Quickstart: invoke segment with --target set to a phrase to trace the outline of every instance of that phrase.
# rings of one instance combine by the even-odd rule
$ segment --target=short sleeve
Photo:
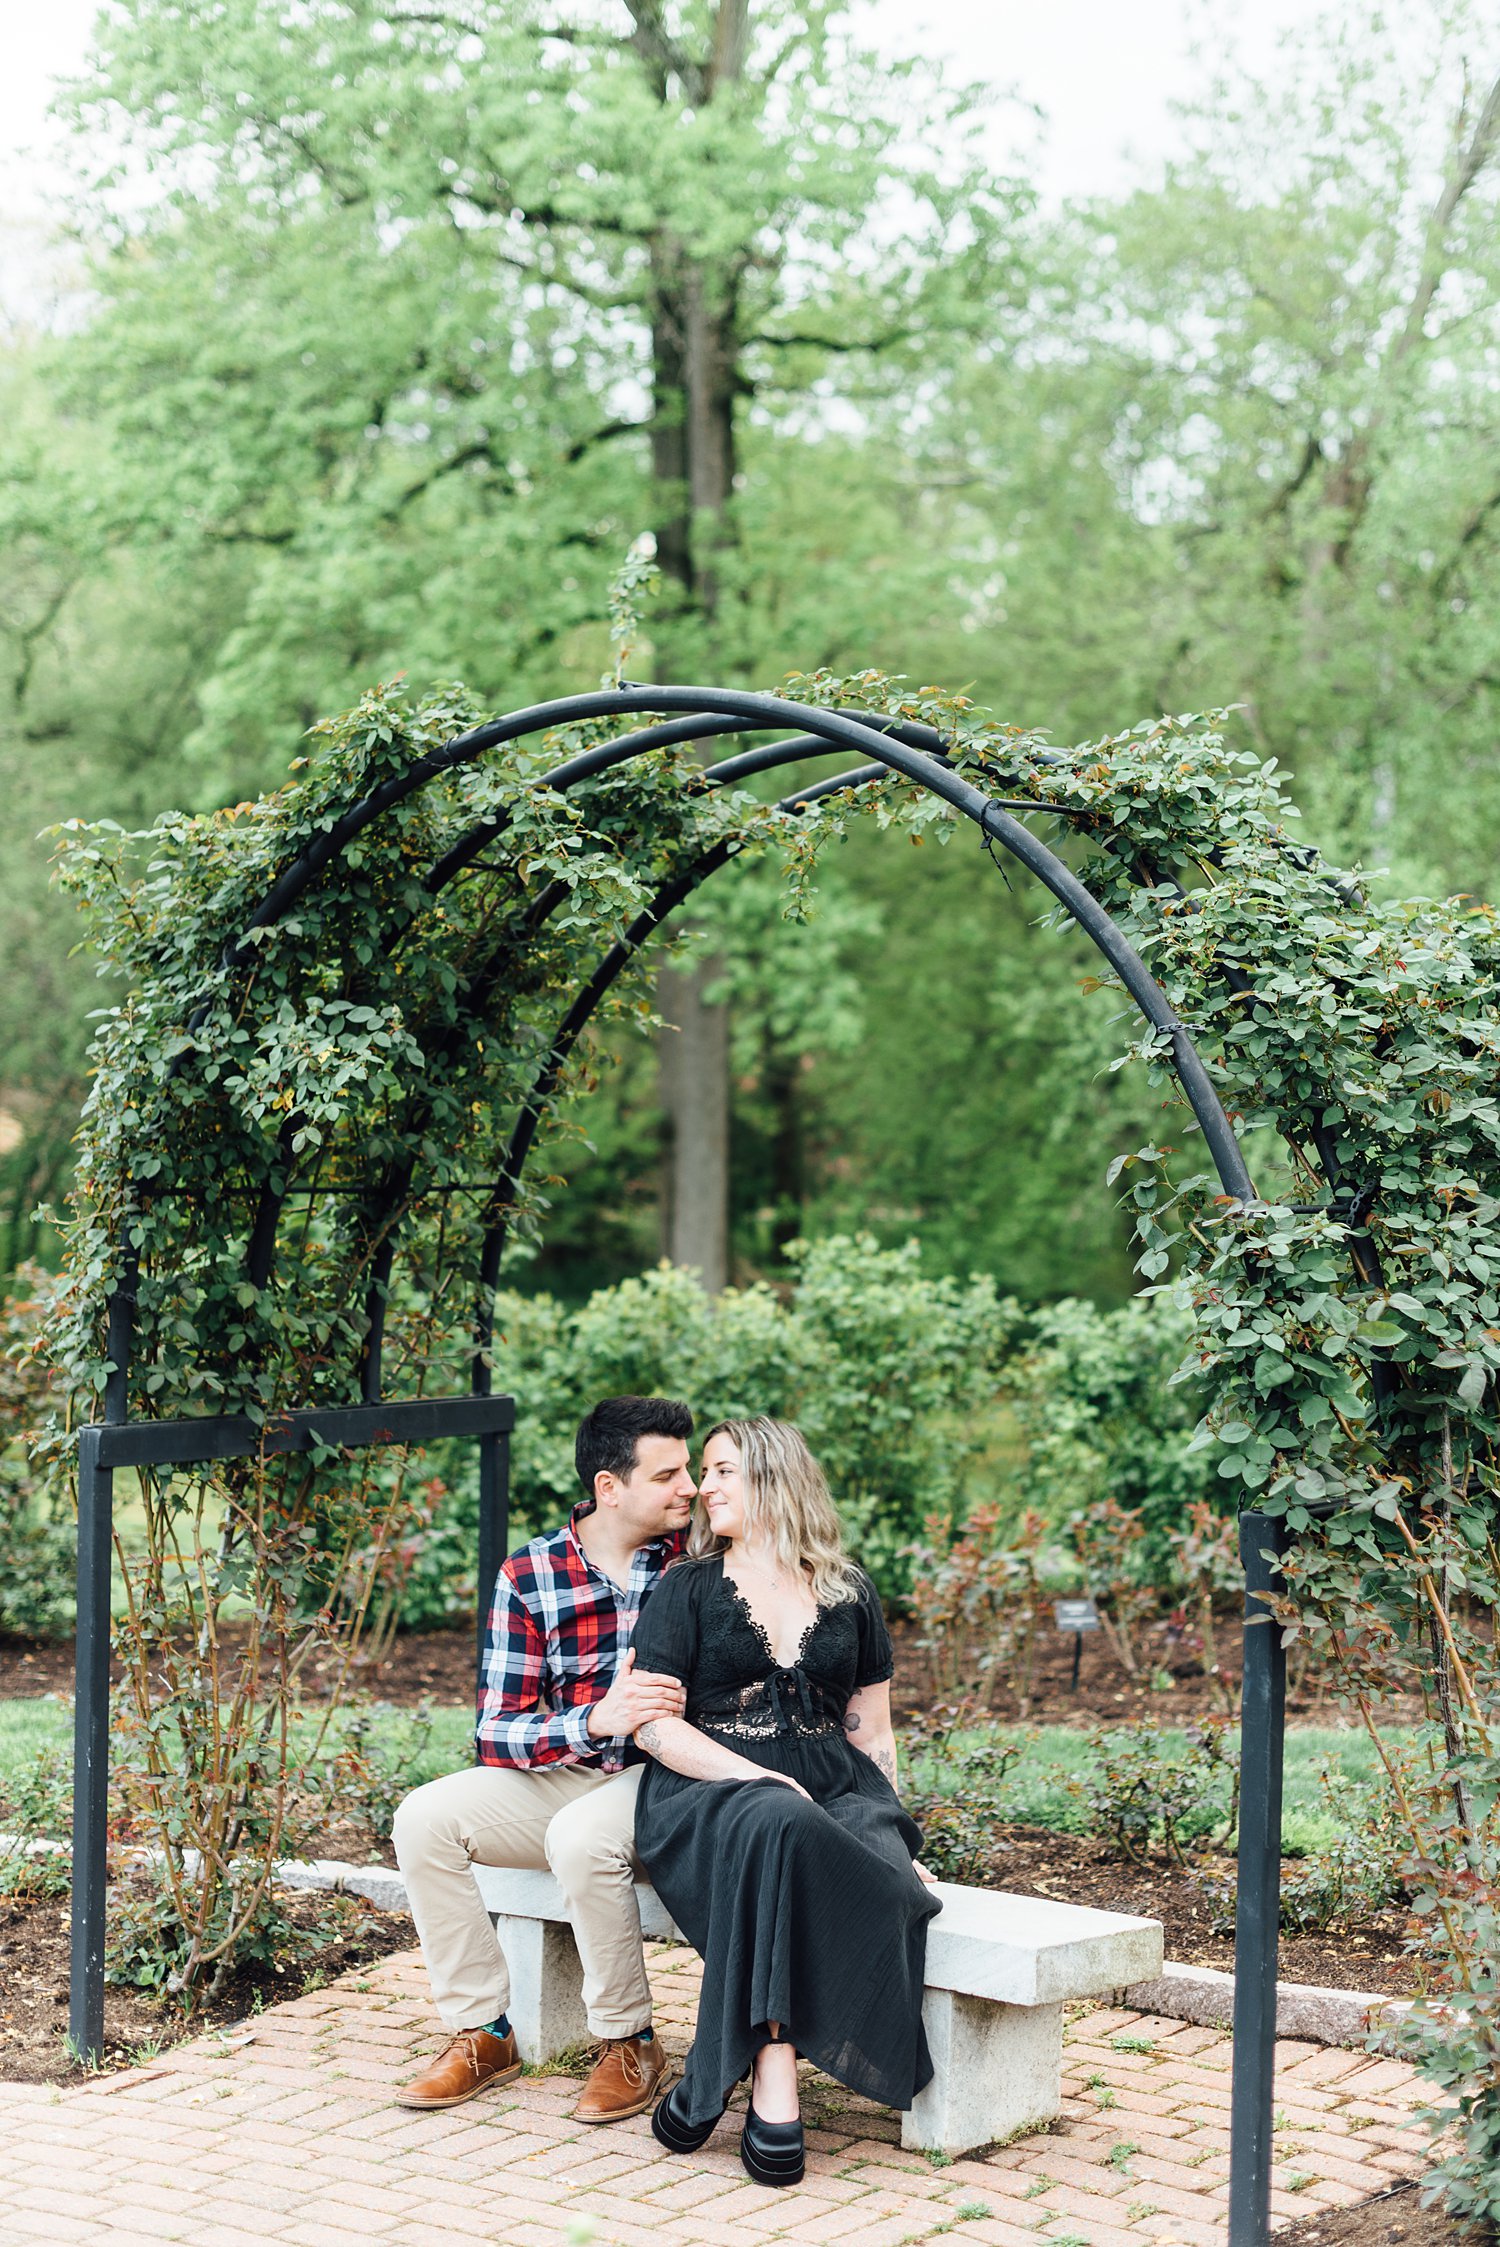
[[[854,1687],[855,1691],[889,1680],[894,1674],[894,1651],[877,1592],[871,1580],[861,1572],[857,1619],[858,1649]]]
[[[697,1666],[699,1636],[697,1591],[702,1572],[700,1565],[680,1561],[669,1568],[643,1605],[631,1639],[636,1668],[674,1676],[687,1685]]]

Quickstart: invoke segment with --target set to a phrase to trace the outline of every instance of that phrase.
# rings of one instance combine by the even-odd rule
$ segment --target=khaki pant
[[[471,1871],[473,1865],[552,1870],[566,1898],[583,1971],[583,1997],[591,2033],[601,2037],[631,2036],[651,2022],[651,2002],[633,1883],[643,1875],[634,1851],[635,1806],[642,1766],[613,1775],[575,1764],[522,1770],[477,1766],[420,1786],[404,1799],[395,1816],[393,1839],[436,2004],[445,2026],[455,2032],[489,2022],[507,2010],[510,2000],[509,1970]]]

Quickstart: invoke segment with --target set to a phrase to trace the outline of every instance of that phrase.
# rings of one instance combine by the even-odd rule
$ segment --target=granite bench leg
[[[589,2042],[590,2034],[582,1999],[582,1969],[570,1923],[490,1914],[509,1967],[511,1990],[508,2012],[522,2060],[533,2065],[550,2060],[568,2048]]]
[[[923,2018],[935,2071],[933,2079],[902,2119],[902,2146],[910,2150],[939,2151],[955,2156],[1047,2123],[1061,2111],[1063,2006],[1022,2007],[930,1988],[924,1997]]]

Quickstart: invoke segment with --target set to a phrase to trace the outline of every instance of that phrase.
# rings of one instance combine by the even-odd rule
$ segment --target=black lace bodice
[[[735,1585],[725,1576],[721,1556],[675,1563],[650,1596],[633,1635],[637,1666],[677,1676],[688,1687],[687,1720],[703,1729],[739,1738],[806,1737],[838,1730],[852,1694],[891,1677],[894,1665],[891,1644],[874,1587],[861,1572],[856,1598],[817,1608],[791,1665],[778,1664],[765,1634]]]

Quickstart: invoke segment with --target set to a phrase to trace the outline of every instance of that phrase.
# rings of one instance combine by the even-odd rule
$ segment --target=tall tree
[[[586,0],[570,12],[527,0],[389,9],[372,0],[323,0],[293,12],[232,0],[206,12],[177,0],[127,0],[108,19],[78,114],[159,191],[126,199],[88,348],[70,354],[80,391],[112,415],[144,525],[173,540],[249,548],[258,558],[244,612],[204,687],[204,739],[247,775],[373,668],[450,673],[508,697],[587,668],[606,565],[644,518],[653,524],[668,592],[652,665],[665,676],[745,677],[762,651],[755,588],[739,539],[744,435],[751,416],[784,426],[840,368],[906,378],[936,340],[968,331],[1012,280],[1018,194],[970,156],[967,96],[859,53],[836,29],[837,8],[775,0]],[[714,1285],[724,1277],[727,1142],[726,1031],[699,978],[673,981],[670,1241]],[[817,643],[782,651],[781,667],[834,652]]]
[[[1338,857],[1372,860],[1402,886],[1492,889],[1500,829],[1500,476],[1500,42],[1492,11],[1467,0],[1417,0],[1397,18],[1342,4],[1310,28],[1264,80],[1233,70],[1181,122],[1177,151],[1161,185],[1062,216],[1038,254],[1051,284],[1019,351],[978,351],[905,444],[907,472],[924,489],[923,545],[943,532],[988,638],[979,690],[1003,679],[1006,715],[1083,734],[1157,711],[1240,704],[1244,744],[1294,767],[1310,837]]]

